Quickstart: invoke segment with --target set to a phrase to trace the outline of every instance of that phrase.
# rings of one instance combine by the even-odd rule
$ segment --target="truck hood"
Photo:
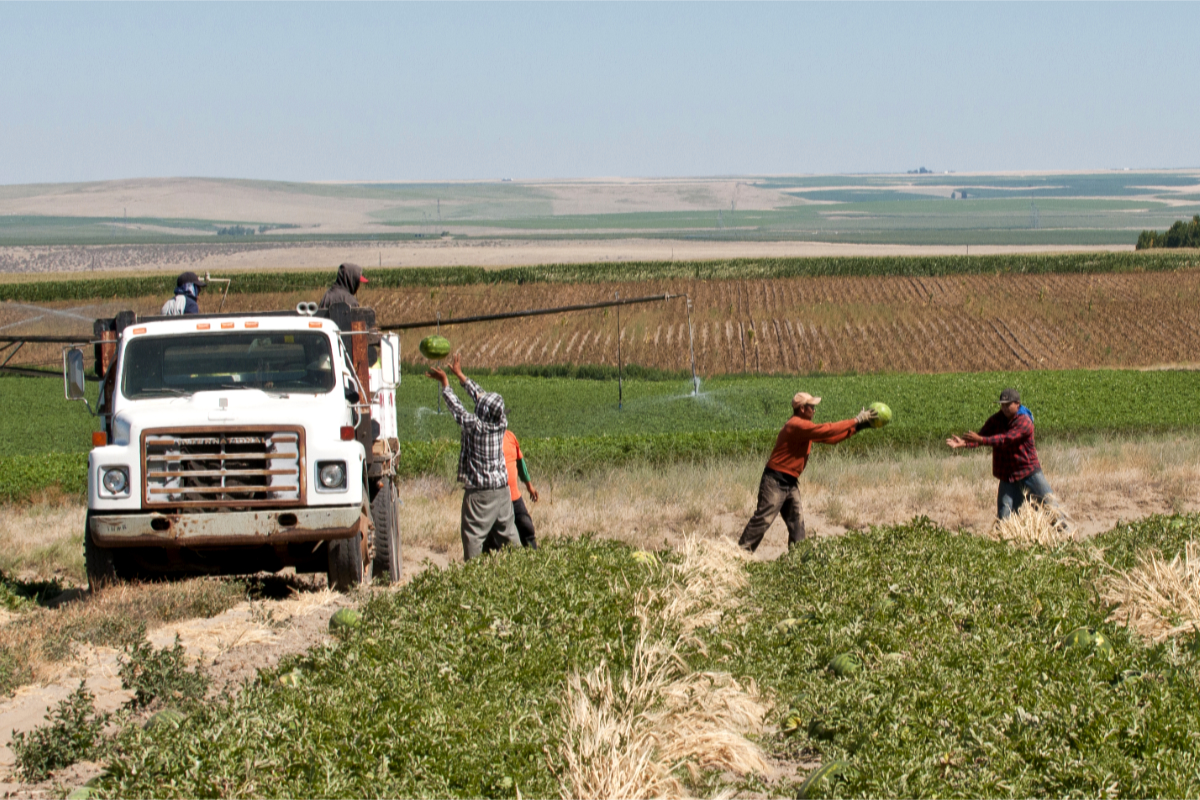
[[[269,393],[256,389],[199,392],[186,396],[153,398],[133,401],[122,399],[113,420],[114,444],[127,445],[145,429],[167,427],[255,425],[300,425],[308,428],[314,425],[338,427],[349,422],[350,413],[344,399],[334,393],[318,395]]]

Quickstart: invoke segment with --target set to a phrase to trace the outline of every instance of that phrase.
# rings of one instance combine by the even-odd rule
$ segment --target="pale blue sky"
[[[183,175],[291,180],[413,180],[905,171],[919,166],[962,171],[1200,166],[1200,109],[1193,90],[1200,71],[1200,4],[1058,4],[855,3],[481,4],[42,4],[0,4],[0,184]]]

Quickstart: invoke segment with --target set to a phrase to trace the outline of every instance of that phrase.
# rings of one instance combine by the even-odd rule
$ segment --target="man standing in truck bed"
[[[368,279],[364,277],[362,267],[352,263],[344,263],[339,266],[338,273],[334,283],[327,291],[320,302],[319,307],[324,310],[339,302],[352,307],[358,307],[359,303],[356,298],[356,294],[361,284],[367,283]]]
[[[738,545],[754,553],[776,516],[782,513],[789,535],[789,548],[799,544],[806,536],[802,504],[798,486],[799,477],[807,465],[813,442],[833,444],[843,441],[868,425],[878,415],[874,410],[864,409],[855,418],[837,422],[818,424],[812,422],[820,398],[800,391],[793,397],[792,404],[794,414],[781,430],[760,481],[756,511],[745,527]]]
[[[475,414],[469,413],[450,387],[445,371],[435,367],[427,371],[427,376],[441,383],[443,396],[451,413],[461,428],[461,446],[458,464],[458,480],[464,484],[464,495],[461,513],[460,529],[464,550],[464,559],[469,560],[479,555],[490,533],[499,539],[517,547],[521,545],[516,529],[503,450],[503,441],[507,423],[503,398],[497,393],[483,391],[481,387],[462,373],[460,354],[455,353],[450,368],[475,403]]]

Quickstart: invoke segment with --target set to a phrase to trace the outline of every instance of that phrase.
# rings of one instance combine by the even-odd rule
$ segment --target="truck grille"
[[[144,506],[149,507],[240,507],[301,505],[305,499],[304,437],[302,428],[248,427],[229,428],[153,429],[143,432],[142,439],[144,487]]]

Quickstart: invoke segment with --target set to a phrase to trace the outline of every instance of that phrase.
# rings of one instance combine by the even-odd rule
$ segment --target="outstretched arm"
[[[481,387],[475,382],[469,379],[461,370],[461,354],[457,351],[452,358],[451,369],[474,402],[478,403],[479,398],[482,393]]]

